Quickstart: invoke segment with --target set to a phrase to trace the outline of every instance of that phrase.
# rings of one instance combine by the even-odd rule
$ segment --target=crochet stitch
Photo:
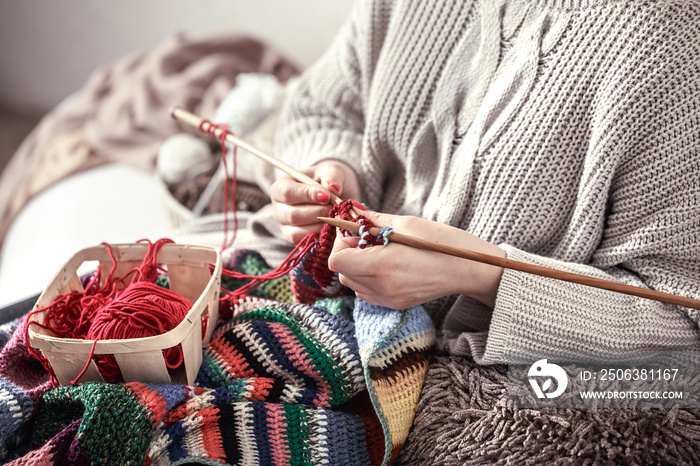
[[[277,464],[308,464],[379,465],[394,461],[407,437],[435,338],[433,325],[421,307],[396,312],[355,299],[346,291],[310,304],[298,302],[293,292],[295,278],[287,275],[267,282],[250,293],[256,296],[225,297],[222,301],[229,303],[227,321],[221,322],[203,353],[203,360],[195,385],[130,383],[122,384],[88,383],[49,390],[46,373],[36,361],[13,372],[0,372],[0,458],[20,464],[136,464],[165,465],[204,460],[212,463],[238,465]],[[1,334],[15,331],[0,355],[0,368],[6,368],[27,355],[22,320]],[[271,271],[260,255],[252,251],[235,251],[225,265],[248,275],[259,275]],[[243,280],[225,279],[222,287],[232,289],[243,284]],[[309,280],[301,289],[309,291],[315,285]],[[318,286],[313,295],[323,295]]]

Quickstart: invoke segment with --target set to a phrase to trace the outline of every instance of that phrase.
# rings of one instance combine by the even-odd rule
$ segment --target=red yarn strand
[[[202,120],[199,126],[199,130],[216,138],[221,142],[222,162],[225,170],[224,205],[223,209],[224,217],[224,236],[221,248],[221,252],[232,246],[235,241],[238,229],[238,220],[236,196],[237,184],[237,147],[234,145],[232,149],[232,175],[229,174],[227,158],[226,157],[226,136],[229,132],[226,124],[215,124],[207,120]],[[231,239],[228,239],[228,234],[229,227],[228,214],[230,208],[233,215],[233,229]],[[219,136],[216,135],[217,129],[220,130]],[[228,206],[230,201],[231,207]]]
[[[233,278],[240,279],[248,279],[252,281],[234,291],[222,290],[226,295],[226,299],[236,300],[241,296],[268,281],[279,278],[287,274],[302,261],[305,256],[310,252],[317,243],[318,234],[313,233],[309,233],[301,240],[282,262],[278,267],[260,276],[250,275],[226,269],[222,270],[222,275]]]

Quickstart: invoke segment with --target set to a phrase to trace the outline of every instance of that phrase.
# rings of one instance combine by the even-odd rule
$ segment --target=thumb
[[[348,264],[348,254],[352,257],[355,252],[356,254],[356,248],[359,241],[359,237],[346,237],[340,234],[338,234],[335,239],[331,253],[328,259],[328,267],[332,272],[341,273],[346,272],[346,268]]]

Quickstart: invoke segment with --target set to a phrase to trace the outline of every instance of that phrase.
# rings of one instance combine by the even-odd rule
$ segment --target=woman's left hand
[[[397,243],[363,249],[356,249],[359,238],[337,235],[328,263],[330,270],[338,273],[342,284],[354,290],[357,296],[371,303],[395,309],[403,309],[451,294],[465,294],[493,308],[502,273],[502,268],[431,251],[414,248]],[[396,232],[474,251],[505,257],[504,250],[463,230],[416,217],[391,215],[372,212],[361,212],[378,226],[391,225]]]

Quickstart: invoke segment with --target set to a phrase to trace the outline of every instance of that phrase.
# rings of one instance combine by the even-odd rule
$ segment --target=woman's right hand
[[[299,182],[289,177],[283,177],[275,181],[271,187],[270,194],[273,206],[273,216],[281,228],[284,235],[292,244],[296,244],[309,233],[321,231],[322,223],[318,221],[317,217],[327,216],[332,206],[330,193],[345,199],[354,199],[361,202],[359,182],[354,170],[344,162],[329,159],[318,163],[309,169],[302,171],[321,185],[311,185]]]

